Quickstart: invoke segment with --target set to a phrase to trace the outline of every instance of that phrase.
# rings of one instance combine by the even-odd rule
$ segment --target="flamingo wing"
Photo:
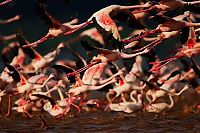
[[[25,39],[22,32],[20,31],[19,30],[16,34],[16,38],[19,43],[20,47],[22,47],[23,51],[27,54],[32,58],[34,58],[34,51],[30,48],[24,48],[21,46],[28,45],[28,41],[26,40]]]
[[[107,64],[108,63],[99,63],[95,65],[94,65],[86,70],[82,78],[83,83],[86,84],[91,84],[93,79],[96,78],[100,78],[101,75],[104,69]]]
[[[192,63],[192,67],[194,70],[194,71],[198,76],[199,78],[200,76],[200,68],[194,60],[193,58],[188,58],[190,59]]]
[[[47,25],[48,26],[51,28],[57,28],[63,26],[58,20],[54,18],[45,10],[45,5],[46,7],[44,0],[37,0],[35,8],[37,13],[37,14],[41,16],[41,19],[43,19]]]
[[[53,65],[49,68],[54,68],[55,69],[59,72],[62,73],[63,72],[67,74],[68,73],[72,73],[70,72],[76,71],[72,68],[64,65]]]
[[[112,17],[113,19],[118,21],[125,22],[129,25],[128,26],[132,28],[143,29],[145,28],[145,26],[139,22],[131,12],[126,10],[122,10],[124,11],[119,11],[116,15]]]
[[[52,107],[57,104],[56,103],[54,100],[53,98],[52,100],[52,98],[45,95],[39,94],[32,94],[32,96],[35,96],[41,98],[45,100],[47,100],[51,103]]]
[[[17,69],[13,66],[9,64],[6,64],[7,69],[9,70],[9,74],[13,79],[14,81],[19,82],[21,81],[21,77],[18,71],[19,70],[15,70]]]
[[[2,50],[0,55],[2,59],[3,62],[6,63],[10,63],[13,59],[14,57],[18,55],[18,52],[19,46],[15,46],[13,47],[6,46],[6,47],[2,49],[4,50]]]
[[[180,39],[181,44],[185,44],[188,40],[189,39],[190,27],[185,27],[179,32],[181,32]]]
[[[81,40],[81,43],[82,47],[88,51],[94,51],[94,50],[101,54],[105,54],[104,55],[108,54],[112,54],[113,52],[113,51],[106,49],[96,47],[91,45],[85,40]]]

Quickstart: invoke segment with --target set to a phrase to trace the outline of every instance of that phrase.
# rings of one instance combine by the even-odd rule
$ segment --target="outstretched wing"
[[[124,10],[126,11],[121,11],[119,12],[114,16],[112,18],[118,21],[125,22],[127,23],[129,27],[134,28],[140,29],[144,29],[146,27],[144,25],[140,23],[130,11]]]
[[[20,46],[26,54],[27,54],[33,59],[39,59],[43,57],[36,51],[32,48],[24,48],[23,46],[30,44],[29,43],[24,37],[23,33],[20,31],[19,30],[16,34],[17,41],[19,42]]]
[[[37,0],[35,7],[35,9],[38,15],[42,17],[40,18],[44,20],[48,27],[53,28],[57,28],[62,26],[62,25],[59,21],[54,18],[45,10],[46,4],[47,3],[43,0]]]
[[[96,47],[91,45],[85,40],[81,40],[81,45],[85,50],[90,51],[94,51],[94,50],[98,52],[100,54],[112,54],[113,52],[113,51],[106,49]]]

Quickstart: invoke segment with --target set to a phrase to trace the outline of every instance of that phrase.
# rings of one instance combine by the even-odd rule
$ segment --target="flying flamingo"
[[[15,67],[8,64],[7,65],[8,70],[13,74],[11,74],[12,78],[16,81],[14,82],[20,82],[16,85],[18,86],[14,89],[15,88],[9,88],[6,90],[4,90],[5,92],[8,96],[8,103],[9,101],[8,108],[8,113],[6,115],[7,117],[10,113],[10,101],[11,95],[22,94],[23,94],[28,91],[29,91],[34,88],[36,89],[40,89],[39,90],[44,87],[47,82],[52,78],[55,76],[52,74],[50,74],[50,75],[42,85],[34,84],[28,82],[27,80]]]
[[[78,23],[78,19],[74,19],[70,21],[65,23],[61,23],[50,15],[44,8],[44,3],[41,2],[41,0],[38,0],[36,4],[36,9],[39,14],[45,19],[46,23],[49,27],[49,32],[43,37],[37,41],[23,46],[24,47],[34,47],[38,45],[38,44],[43,42],[51,38],[59,37],[60,36],[69,35],[82,28],[88,25],[88,24],[92,22],[90,21],[80,24],[76,24]]]
[[[166,12],[170,11],[179,10],[185,8],[188,10],[194,11],[192,10],[197,11],[191,8],[194,7],[196,7],[200,2],[198,1],[186,2],[182,0],[161,0],[158,2],[149,2],[152,3],[152,6],[151,6],[147,9],[137,11],[133,12],[134,14],[137,13],[145,12],[149,12],[153,10],[157,10],[158,12],[158,14],[164,14]]]
[[[118,71],[117,73],[106,79],[101,79],[101,76],[103,72],[105,67],[106,67],[107,63],[99,63],[95,65],[93,65],[93,66],[89,68],[85,71],[83,76],[82,79],[83,84],[88,84],[95,85],[99,84],[100,85],[105,83],[111,80],[115,77],[123,73],[123,70]]]
[[[111,50],[113,51],[106,49],[98,48],[94,46],[89,45],[87,41],[82,41],[81,43],[84,48],[89,51],[96,50],[99,54],[98,56],[93,58],[93,61],[98,60],[100,60],[102,62],[109,62],[114,61],[125,58],[131,58],[141,54],[143,54],[147,53],[151,50],[149,49],[148,48],[140,52],[135,53],[131,54],[127,54],[122,52],[120,52],[117,50]]]
[[[107,32],[107,33],[110,32],[114,35],[112,35],[116,40],[120,39],[120,36],[118,32],[118,29],[115,23],[112,19],[111,16],[117,16],[117,13],[121,12],[124,14],[122,15],[126,15],[129,17],[125,17],[123,21],[134,21],[129,23],[137,24],[139,28],[140,27],[144,27],[138,22],[137,22],[135,18],[128,10],[135,9],[135,8],[148,7],[149,5],[150,4],[140,5],[128,6],[112,5],[104,8],[96,12],[85,22],[80,24],[75,24],[77,23],[77,19],[75,19],[67,23],[64,23],[62,24],[50,15],[45,11],[43,3],[40,1],[38,1],[37,4],[37,9],[38,11],[48,23],[47,23],[50,27],[49,33],[45,36],[39,40],[33,43],[29,44],[23,47],[30,47],[37,46],[38,44],[47,40],[50,38],[52,38],[63,35],[69,35],[93,22],[95,20],[99,26]]]
[[[135,37],[136,36],[133,36],[128,39],[125,39],[121,41],[124,43],[129,43],[131,42],[142,38],[156,33],[169,32],[173,31],[177,31],[181,30],[185,27],[195,27],[200,26],[200,23],[194,23],[181,20],[180,19],[179,17],[172,18],[165,16],[156,15],[155,18],[156,20],[161,22],[162,23],[158,25],[156,29],[149,31],[147,31],[140,35]]]
[[[102,35],[105,41],[109,43],[110,41],[111,40],[112,40],[111,44],[114,43],[116,43],[112,45],[117,45],[117,44],[118,43],[118,45],[123,45],[124,44],[120,44],[118,41],[122,40],[121,39],[118,28],[114,20],[122,21],[124,22],[128,22],[130,26],[136,26],[136,28],[144,28],[144,27],[141,23],[137,21],[135,17],[129,10],[135,9],[138,8],[148,7],[149,6],[148,2],[147,4],[141,5],[125,6],[115,5],[111,5],[104,8],[94,13],[88,20],[88,21],[92,21],[96,23],[97,25],[97,29]],[[123,46],[115,46],[120,50],[123,49]]]
[[[89,85],[85,85],[85,84],[75,88],[72,88],[67,92],[73,94],[75,96],[88,91],[94,90],[98,90],[102,88],[111,83],[117,82],[116,81],[116,80],[114,77],[113,79],[101,85],[97,86]]]
[[[189,48],[187,47],[189,46],[183,46],[176,54],[176,55],[170,58],[157,62],[151,62],[151,64],[152,64],[156,67],[154,67],[149,71],[154,72],[156,72],[162,67],[168,64],[173,61],[183,57],[191,57],[199,54],[200,52],[200,46],[199,48],[200,43],[197,43],[193,46],[195,47]]]
[[[27,45],[28,43],[28,41],[24,38],[22,33],[21,32],[17,32],[17,39],[20,45],[20,49],[22,49],[24,53],[28,54],[31,58],[33,58],[31,63],[24,67],[23,66],[24,70],[25,71],[32,72],[32,71],[36,72],[42,69],[46,66],[50,64],[60,52],[61,50],[64,46],[64,44],[62,43],[58,44],[57,48],[54,51],[50,52],[47,54],[43,56],[42,56],[33,48],[24,48],[23,46]],[[30,71],[32,70],[28,70],[32,68],[34,70]]]

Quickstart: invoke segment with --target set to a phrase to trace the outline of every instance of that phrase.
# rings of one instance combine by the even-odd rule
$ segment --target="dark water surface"
[[[200,113],[195,113],[184,115],[177,113],[158,114],[158,115],[154,114],[144,113],[131,114],[106,112],[94,112],[90,113],[83,113],[76,115],[72,117],[68,117],[59,119],[55,119],[51,117],[45,116],[45,119],[49,127],[47,130],[40,128],[41,123],[39,117],[35,116],[34,118],[26,118],[21,116],[12,116],[8,118],[1,117],[0,122],[0,132],[2,133],[13,132],[18,133],[46,132],[50,133],[63,132],[99,132],[103,133],[114,132],[139,132],[158,133],[165,132],[170,133],[189,132],[196,133],[200,132]]]

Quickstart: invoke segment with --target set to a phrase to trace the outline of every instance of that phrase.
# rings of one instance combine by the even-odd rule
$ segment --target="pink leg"
[[[109,106],[117,97],[116,96],[112,99],[111,100],[106,106],[104,110],[105,112],[107,110]]]
[[[139,13],[148,12],[154,9],[158,9],[157,8],[156,6],[153,6],[147,9],[134,11],[131,13],[135,14]]]
[[[86,66],[75,71],[71,73],[68,73],[66,76],[68,77],[73,76],[85,70],[94,65],[98,63],[99,62],[94,62],[90,64],[89,64]]]
[[[152,64],[155,66],[153,68],[148,71],[152,72],[156,72],[161,68],[166,65],[175,60],[179,58],[176,57],[173,57],[159,62],[151,62],[148,64]],[[164,64],[161,65],[161,63],[163,63],[164,61]]]
[[[63,115],[67,112],[69,111],[71,105],[75,102],[77,98],[74,98],[68,105],[65,109],[62,114]]]
[[[88,21],[84,23],[80,24],[81,25],[73,30],[71,30],[65,33],[64,35],[69,35],[77,31],[78,30],[82,29],[83,28],[92,23],[92,20]]]
[[[22,47],[26,48],[35,47],[39,44],[44,42],[49,39],[53,37],[52,35],[48,34],[47,35],[43,37],[37,41],[23,46]]]
[[[154,46],[159,45],[157,44],[161,43],[161,41],[157,39],[155,40],[149,44],[139,49],[133,50],[133,52],[138,52],[143,50],[153,45]]]
[[[5,1],[0,3],[0,7],[1,6],[8,3],[12,1],[13,0],[7,0]]]
[[[70,104],[73,105],[76,109],[77,107],[78,112],[80,113],[81,112],[80,107],[73,103]]]
[[[8,95],[8,110],[6,114],[4,116],[6,117],[10,115],[11,102],[11,95]]]
[[[150,35],[157,33],[160,33],[162,31],[160,29],[156,29],[154,30],[145,32],[144,34],[140,35],[140,34],[135,36],[135,35],[131,37],[128,39],[121,40],[121,42],[125,43],[129,43],[143,38]]]

